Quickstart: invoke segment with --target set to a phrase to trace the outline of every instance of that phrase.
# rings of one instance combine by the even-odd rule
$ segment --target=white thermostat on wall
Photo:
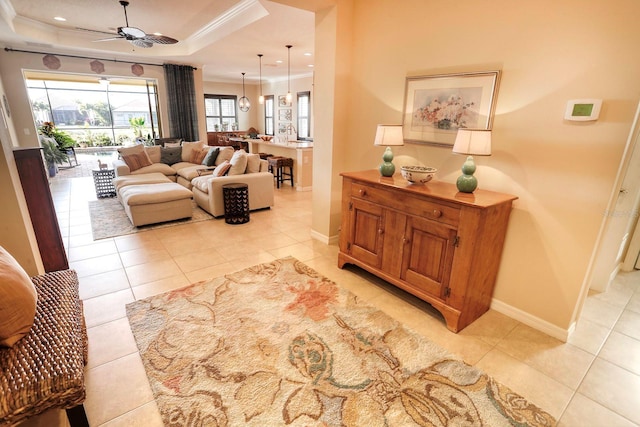
[[[593,121],[598,119],[602,103],[602,99],[579,99],[568,101],[565,113],[564,119],[572,121]]]

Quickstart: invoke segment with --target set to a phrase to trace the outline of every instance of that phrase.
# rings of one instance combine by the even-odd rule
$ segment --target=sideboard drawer
[[[387,190],[361,184],[357,182],[353,182],[351,188],[351,193],[353,197],[359,198],[384,205],[391,208],[407,213],[446,224],[457,228],[461,210],[457,207],[453,207],[435,200],[402,193],[397,191]]]

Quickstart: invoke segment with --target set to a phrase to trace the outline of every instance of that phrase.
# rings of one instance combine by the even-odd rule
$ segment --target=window
[[[265,120],[265,135],[274,135],[274,95],[266,95],[264,104]]]
[[[79,144],[94,146],[124,145],[137,137],[155,137],[159,135],[157,87],[155,82],[142,79],[115,79],[107,85],[101,85],[94,76],[52,74],[43,77],[41,73],[36,76],[25,72],[25,79],[35,124],[38,128],[45,122],[53,122],[57,128],[66,132]]]
[[[297,111],[298,133],[297,138],[299,139],[310,138],[310,91],[304,92],[297,92]]]
[[[209,95],[205,94],[205,104],[206,124],[207,132],[222,131],[231,131],[234,124],[238,122],[237,115],[237,96],[233,95]]]

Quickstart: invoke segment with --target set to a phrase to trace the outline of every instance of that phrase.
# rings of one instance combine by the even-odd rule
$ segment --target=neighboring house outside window
[[[213,95],[205,94],[205,104],[206,124],[207,132],[224,131],[231,131],[234,123],[238,123],[237,112],[237,96],[233,95]]]
[[[297,124],[298,122],[297,131],[298,129],[297,138],[299,139],[310,138],[310,94],[309,90],[304,92],[297,92]]]
[[[274,95],[266,95],[265,98],[264,108],[265,116],[265,135],[274,135],[274,128],[275,124],[274,115]]]

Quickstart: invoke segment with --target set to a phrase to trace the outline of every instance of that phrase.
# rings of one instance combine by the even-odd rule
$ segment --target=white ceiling
[[[32,51],[75,54],[107,59],[133,60],[154,63],[168,62],[192,65],[203,69],[204,81],[240,82],[244,71],[247,83],[257,82],[259,77],[259,62],[258,53],[262,53],[262,75],[264,80],[279,80],[287,77],[287,44],[291,44],[291,77],[312,75],[314,39],[314,15],[312,11],[331,3],[327,0],[131,0],[127,10],[129,26],[139,28],[149,34],[157,32],[179,40],[178,44],[170,45],[155,44],[150,49],[135,47],[125,40],[95,42],[108,35],[77,29],[82,28],[111,33],[126,25],[124,11],[118,0],[0,0],[0,43],[5,47]],[[299,4],[309,10],[298,9],[285,4]],[[53,19],[57,16],[65,17],[64,23]]]

